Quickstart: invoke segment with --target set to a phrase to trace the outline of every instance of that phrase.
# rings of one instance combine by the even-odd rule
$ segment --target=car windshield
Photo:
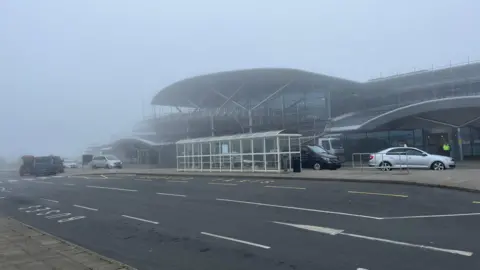
[[[112,155],[107,155],[104,157],[108,160],[119,160],[116,156]]]
[[[326,150],[318,146],[308,146],[308,148],[310,148],[313,152],[318,153],[323,153],[321,154],[328,153]]]

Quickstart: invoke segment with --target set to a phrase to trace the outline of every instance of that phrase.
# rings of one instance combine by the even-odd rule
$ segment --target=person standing
[[[448,143],[449,142],[444,141],[442,148],[444,153],[444,156],[450,156],[451,147],[450,146]]]

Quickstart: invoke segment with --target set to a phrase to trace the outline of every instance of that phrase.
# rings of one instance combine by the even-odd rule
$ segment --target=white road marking
[[[323,233],[331,235],[342,235],[347,236],[369,240],[399,245],[403,246],[412,247],[430,250],[434,251],[443,252],[459,255],[466,256],[471,256],[474,254],[471,252],[458,250],[439,248],[431,246],[413,244],[405,242],[396,241],[387,239],[365,236],[357,234],[346,233],[342,230],[335,229],[323,227],[306,225],[295,224],[280,222],[273,222],[275,223],[294,227],[307,230]]]
[[[56,175],[51,177],[56,178],[62,178],[66,176],[60,176]]]
[[[41,198],[43,200],[55,203],[59,203],[59,201],[49,199]]]
[[[283,186],[263,186],[266,188],[272,188],[287,189],[305,190],[307,189],[305,188],[299,187]]]
[[[357,268],[357,270],[367,270],[369,269],[361,268]]]
[[[458,214],[453,214],[435,215],[429,215],[415,216],[411,216],[393,217],[386,217],[382,219],[412,219],[427,218],[431,218],[448,217],[467,216],[473,216],[480,215],[480,213],[462,213]]]
[[[255,243],[242,240],[232,238],[218,235],[205,232],[201,232],[201,234],[217,238],[231,241],[236,242],[253,246],[266,249],[270,249],[270,247],[268,246]]]
[[[10,182],[8,183],[13,183],[19,181],[17,180],[11,179],[6,181]]]
[[[474,204],[480,204],[480,201],[473,201]]]
[[[348,191],[348,193],[356,194],[371,195],[385,196],[396,197],[408,198],[408,195],[395,194],[377,193],[368,192],[352,191]]]
[[[281,208],[295,210],[314,212],[320,213],[331,214],[347,216],[363,218],[379,220],[381,220],[385,218],[362,215],[347,213],[331,211],[315,209],[296,207],[292,206],[276,205],[272,204],[260,203],[245,201],[234,200],[217,198],[216,200],[237,203],[254,205],[270,207]]]
[[[186,195],[178,194],[163,193],[157,193],[155,194],[169,196],[186,197]]]
[[[73,217],[67,218],[58,220],[58,221],[56,222],[61,223],[72,221],[87,218],[84,216],[75,216]]]
[[[48,177],[37,177],[37,179],[45,180],[50,178]]]
[[[207,184],[214,185],[222,185],[231,186],[235,186],[238,184],[228,183],[209,183]]]
[[[53,182],[41,181],[32,181],[34,180],[30,181],[33,183],[46,184],[55,184]]]
[[[98,211],[98,209],[88,207],[80,205],[76,205],[76,204],[72,206],[76,207],[81,208],[88,210],[94,211]]]
[[[4,199],[6,197],[0,197],[0,199]]]
[[[138,190],[127,189],[117,188],[110,187],[96,186],[86,186],[89,188],[106,189],[113,190],[124,191],[133,192],[137,192]]]
[[[102,178],[107,179],[109,178],[104,175],[100,175]]]
[[[314,231],[317,232],[332,235],[336,235],[343,232],[343,230],[334,229],[325,227],[323,227],[308,225],[294,224],[290,223],[278,222],[274,221],[273,223],[290,226],[306,230]]]
[[[188,181],[180,180],[167,180],[167,182],[183,183],[188,183]]]
[[[136,181],[145,181],[150,182],[153,180],[149,179],[133,179]]]
[[[70,213],[63,213],[59,214],[47,216],[44,218],[51,219],[62,217],[70,216],[72,214]]]
[[[28,181],[32,181],[35,179],[33,178],[24,178],[22,180]]]
[[[122,217],[128,218],[136,220],[145,222],[155,224],[160,224],[157,222],[148,220],[140,218],[130,216],[126,215],[122,215]]]
[[[69,183],[64,183],[64,185],[69,186],[75,186],[75,184]]]

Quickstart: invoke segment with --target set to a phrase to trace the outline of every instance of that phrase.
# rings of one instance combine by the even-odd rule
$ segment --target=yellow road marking
[[[348,193],[358,194],[371,195],[388,196],[395,197],[399,197],[406,198],[409,196],[407,195],[393,194],[377,193],[366,192],[354,191],[348,191]]]
[[[480,204],[480,201],[473,201],[474,204]]]

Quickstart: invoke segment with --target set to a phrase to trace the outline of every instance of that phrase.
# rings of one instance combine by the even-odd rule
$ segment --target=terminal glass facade
[[[244,171],[255,172],[277,172],[291,169],[291,164],[292,156],[300,156],[300,134],[285,134],[280,131],[268,131],[270,132],[240,134],[229,136],[212,137],[181,140],[176,143],[177,155],[177,171],[223,171],[240,172]]]

